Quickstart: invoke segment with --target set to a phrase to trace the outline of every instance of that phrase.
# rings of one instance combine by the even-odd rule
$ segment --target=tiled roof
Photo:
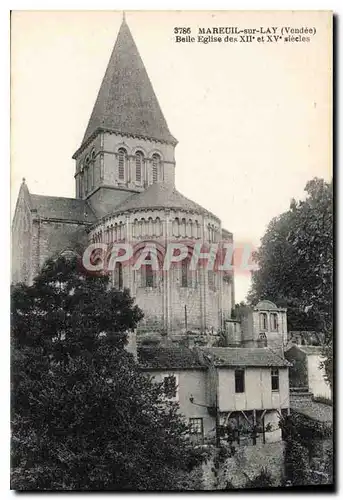
[[[99,128],[125,134],[150,138],[164,142],[177,143],[176,139],[171,134],[158,102],[151,83],[128,26],[124,20],[120,28],[116,42],[112,53],[86,130],[82,144]]]
[[[80,222],[95,222],[96,218],[89,205],[85,200],[69,198],[49,196],[30,194],[31,209],[36,210],[38,215],[44,218],[57,219]]]
[[[145,191],[131,196],[116,208],[116,212],[120,212],[144,209],[163,208],[169,208],[195,212],[200,214],[207,213],[216,218],[213,214],[198,204],[187,198],[174,188],[176,187],[162,182],[151,184]]]
[[[141,368],[154,370],[159,369],[204,369],[206,368],[205,364],[201,362],[196,350],[191,349],[184,347],[165,347],[155,346],[153,347],[142,347],[138,349],[138,357]]]
[[[220,347],[214,347],[210,348],[202,348],[203,352],[213,359],[216,366],[234,366],[275,367],[281,367],[290,366],[290,363],[283,357],[281,349],[279,350],[267,348],[242,348]]]

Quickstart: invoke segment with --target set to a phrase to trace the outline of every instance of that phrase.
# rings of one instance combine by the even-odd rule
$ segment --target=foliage
[[[332,429],[324,426],[299,414],[291,414],[280,421],[286,446],[285,451],[285,462],[286,482],[287,486],[291,485],[295,486],[313,484],[329,484],[331,481],[320,476],[319,479],[314,473],[310,466],[314,454],[314,450],[316,442],[332,437]],[[323,453],[320,459],[324,466],[325,474],[326,478],[332,477],[332,454]]]
[[[252,276],[252,286],[248,296],[249,303],[255,303],[263,299],[271,300],[281,307],[287,307],[288,330],[314,330],[325,334],[326,354],[328,358],[325,367],[328,379],[332,385],[332,327],[333,313],[332,309],[333,287],[333,188],[332,183],[327,183],[321,179],[315,178],[307,183],[305,190],[308,196],[305,200],[297,202],[293,200],[288,211],[273,219],[270,223],[265,234],[262,239],[260,247],[254,256],[259,268]]]
[[[243,315],[244,316],[246,313],[247,309],[249,309],[249,306],[243,301],[242,300],[239,304],[235,304],[235,306],[232,310],[231,316],[232,318],[238,320],[236,321],[240,321]]]
[[[285,460],[285,468],[286,478],[288,485],[297,486],[307,485],[311,483],[311,478],[309,465],[308,452],[305,446],[295,439],[289,437],[286,439]]]
[[[124,349],[128,330],[135,327],[143,315],[127,291],[121,292],[110,287],[108,277],[85,274],[76,260],[61,258],[46,264],[32,286],[18,285],[12,289],[12,416],[12,488],[20,490],[153,490],[176,489],[180,486],[175,477],[186,477],[190,470],[202,462],[202,453],[192,447],[187,437],[188,429],[178,413],[178,404],[165,402],[162,385],[153,383],[151,379],[140,372],[132,356]]]
[[[247,487],[252,488],[266,488],[271,487],[273,486],[273,482],[270,473],[264,468],[262,468],[259,474],[251,480],[249,484],[247,484]]]

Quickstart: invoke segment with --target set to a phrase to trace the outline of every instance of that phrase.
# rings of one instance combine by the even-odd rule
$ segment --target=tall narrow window
[[[153,183],[154,183],[158,182],[159,178],[160,161],[160,157],[159,155],[155,153],[152,157],[152,177]]]
[[[277,369],[272,369],[271,372],[271,383],[272,391],[278,392],[279,390],[279,370]]]
[[[189,286],[188,273],[188,261],[187,259],[183,259],[181,265],[181,287],[185,287],[185,288]]]
[[[245,370],[243,369],[236,369],[235,372],[235,392],[238,393],[244,393],[245,391]]]
[[[91,184],[92,188],[94,188],[96,181],[96,173],[95,160],[96,154],[94,149],[93,148],[91,155],[91,172],[92,170],[91,177]]]
[[[137,151],[135,155],[136,165],[136,180],[137,182],[141,182],[142,177],[143,159],[143,153],[139,151]]]
[[[123,276],[122,263],[120,262],[116,262],[114,273],[114,287],[120,290],[123,288]]]
[[[260,313],[260,328],[263,332],[264,331],[268,330],[267,315],[267,313]]]
[[[189,430],[191,441],[195,444],[203,444],[203,419],[201,418],[190,418],[189,421]]]
[[[154,287],[155,283],[153,270],[151,265],[146,265],[145,268],[145,287],[149,288]]]
[[[118,176],[119,180],[125,180],[125,172],[127,156],[127,152],[124,148],[120,148],[118,151]]]
[[[277,313],[271,313],[270,315],[271,329],[272,331],[277,332],[278,330],[278,317]]]

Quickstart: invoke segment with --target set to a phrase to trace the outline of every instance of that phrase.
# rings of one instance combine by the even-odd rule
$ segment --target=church
[[[177,141],[170,131],[127,23],[124,18],[82,141],[73,156],[75,163],[75,198],[37,195],[30,192],[24,180],[21,187],[13,221],[12,281],[31,283],[46,259],[66,251],[75,251],[80,254],[92,243],[112,245],[126,242],[134,247],[136,255],[146,242],[154,242],[157,249],[157,257],[161,258],[169,242],[183,242],[191,250],[197,242],[210,244],[225,241],[232,244],[232,234],[223,228],[220,219],[209,210],[182,195],[175,187],[175,174],[177,170],[174,153]],[[233,272],[219,273],[201,268],[190,271],[188,257],[168,271],[153,271],[148,264],[137,271],[118,262],[112,274],[113,285],[120,289],[129,288],[136,302],[144,312],[144,319],[138,329],[142,332],[154,332],[164,335],[177,335],[189,330],[199,333],[217,332],[223,329],[234,305],[234,287]]]
[[[256,457],[248,461],[254,468],[256,463],[273,467],[268,457],[278,464],[276,475],[281,478],[282,461],[281,431],[278,424],[280,418],[289,412],[289,363],[284,356],[283,349],[287,342],[287,316],[285,310],[266,300],[242,312],[239,318],[234,318],[232,313],[235,306],[233,269],[223,272],[205,266],[191,267],[191,255],[198,244],[209,247],[224,243],[233,245],[233,234],[222,227],[221,220],[209,210],[182,195],[175,187],[176,166],[174,153],[177,141],[170,131],[127,23],[123,20],[81,144],[73,155],[75,162],[75,198],[32,194],[24,179],[20,189],[12,225],[12,281],[30,284],[47,259],[70,251],[82,256],[89,247],[111,248],[115,245],[131,245],[135,256],[140,255],[147,243],[154,243],[157,260],[162,261],[169,243],[186,247],[186,255],[168,270],[161,266],[157,272],[150,263],[139,267],[117,261],[111,273],[112,285],[119,289],[127,288],[145,315],[136,332],[130,334],[127,348],[140,364],[141,369],[165,385],[166,398],[179,402],[181,412],[189,422],[191,436],[197,444],[216,441],[218,446],[219,428],[232,428],[241,435],[237,442],[241,445],[254,446]],[[275,446],[271,454],[264,451],[266,444]],[[237,479],[242,466],[237,463]]]

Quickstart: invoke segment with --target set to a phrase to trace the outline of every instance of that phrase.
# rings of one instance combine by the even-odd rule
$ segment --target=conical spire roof
[[[86,130],[82,144],[99,128],[107,129],[119,133],[154,139],[164,142],[173,143],[177,142],[170,132],[160,107],[142,60],[125,19],[124,18],[112,53]]]

